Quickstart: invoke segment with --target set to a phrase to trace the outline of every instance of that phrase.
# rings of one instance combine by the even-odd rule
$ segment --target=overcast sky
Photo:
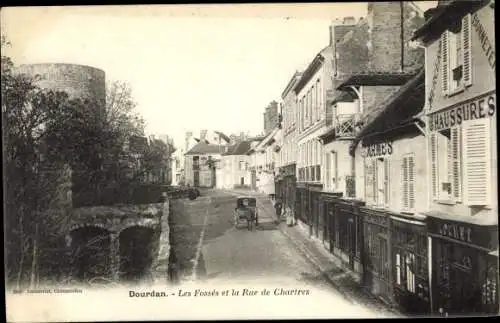
[[[147,133],[166,134],[173,136],[177,145],[182,144],[185,131],[191,130],[198,134],[200,129],[220,130],[227,133],[244,131],[256,134],[263,130],[262,114],[268,102],[280,99],[280,95],[295,70],[305,68],[316,53],[328,44],[328,25],[332,19],[353,16],[357,18],[366,16],[366,3],[329,4],[271,5],[219,5],[131,6],[3,8],[1,17],[2,31],[13,45],[9,53],[15,64],[38,63],[71,63],[88,65],[103,69],[107,80],[120,80],[130,83],[139,111],[147,121]],[[434,6],[436,1],[416,2],[424,10]]]

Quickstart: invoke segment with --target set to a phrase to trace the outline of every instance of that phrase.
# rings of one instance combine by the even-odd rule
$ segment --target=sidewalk
[[[357,305],[369,308],[385,316],[394,317],[404,317],[404,315],[391,308],[378,298],[363,290],[361,286],[354,279],[351,274],[352,272],[344,267],[339,258],[335,257],[327,251],[321,242],[309,236],[309,227],[299,221],[296,226],[288,227],[281,218],[279,229],[311,263],[315,265],[321,272],[324,278],[339,292],[348,300]],[[264,210],[268,215],[272,215],[275,219],[274,211],[269,204],[269,209]],[[262,197],[266,198],[261,194]]]

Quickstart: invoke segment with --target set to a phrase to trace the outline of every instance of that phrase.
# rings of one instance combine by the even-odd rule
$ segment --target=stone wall
[[[155,285],[156,284],[164,284],[169,282],[170,254],[171,245],[170,241],[170,227],[169,222],[172,210],[170,200],[169,198],[165,198],[165,202],[163,204],[163,211],[160,223],[160,229],[161,231],[159,237],[158,253],[153,262],[151,270]]]

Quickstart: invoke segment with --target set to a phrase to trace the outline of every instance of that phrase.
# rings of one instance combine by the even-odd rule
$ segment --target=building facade
[[[252,141],[247,139],[246,141],[242,141],[228,148],[228,151],[222,155],[220,165],[217,170],[217,188],[231,189],[234,188],[251,188],[251,174],[250,167],[251,157],[246,153],[250,150]]]
[[[297,99],[298,120],[296,125],[297,137],[297,183],[295,212],[298,219],[309,224],[311,234],[315,227],[313,223],[317,222],[318,216],[319,196],[322,189],[323,164],[322,157],[322,146],[318,136],[323,133],[326,126],[326,99],[327,91],[333,88],[331,76],[333,69],[332,63],[333,55],[333,50],[331,46],[327,46],[316,55],[304,72],[300,80],[294,88]]]
[[[184,156],[185,162],[184,172],[185,176],[185,184],[190,186],[211,188],[216,186],[216,170],[220,165],[222,154],[226,152],[229,146],[221,145],[207,144],[206,142],[200,141],[189,150]]]
[[[259,142],[255,144],[253,144],[247,154],[250,156],[250,167],[251,185],[254,186],[256,191],[269,195],[276,195],[275,184],[275,174],[278,169],[276,165],[280,164],[280,145],[282,132],[280,127],[275,127],[272,131]]]
[[[285,207],[295,208],[296,189],[297,145],[297,133],[296,129],[298,116],[297,103],[297,97],[293,89],[300,80],[303,73],[296,71],[288,83],[281,95],[283,102],[282,114],[283,118],[282,127],[282,141],[280,153],[280,158],[281,162],[278,166],[277,179],[279,189],[278,193],[283,200]]]
[[[432,276],[431,281],[433,296],[432,311],[443,315],[465,313],[498,313],[498,222],[496,98],[494,1],[462,2],[456,1],[440,2],[438,7],[431,11],[427,22],[415,32],[415,38],[422,40],[426,50],[426,101],[427,163],[430,173],[427,183],[429,190],[428,234],[430,240]],[[446,20],[442,17],[453,17]]]

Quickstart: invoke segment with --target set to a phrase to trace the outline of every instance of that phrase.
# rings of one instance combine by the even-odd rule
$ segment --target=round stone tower
[[[88,66],[83,65],[59,63],[41,63],[39,64],[29,64],[21,65],[15,69],[16,73],[29,75],[35,78],[37,85],[44,89],[48,89],[58,91],[66,91],[71,98],[87,98],[94,99],[105,104],[106,93],[105,92],[105,73],[103,70]]]

